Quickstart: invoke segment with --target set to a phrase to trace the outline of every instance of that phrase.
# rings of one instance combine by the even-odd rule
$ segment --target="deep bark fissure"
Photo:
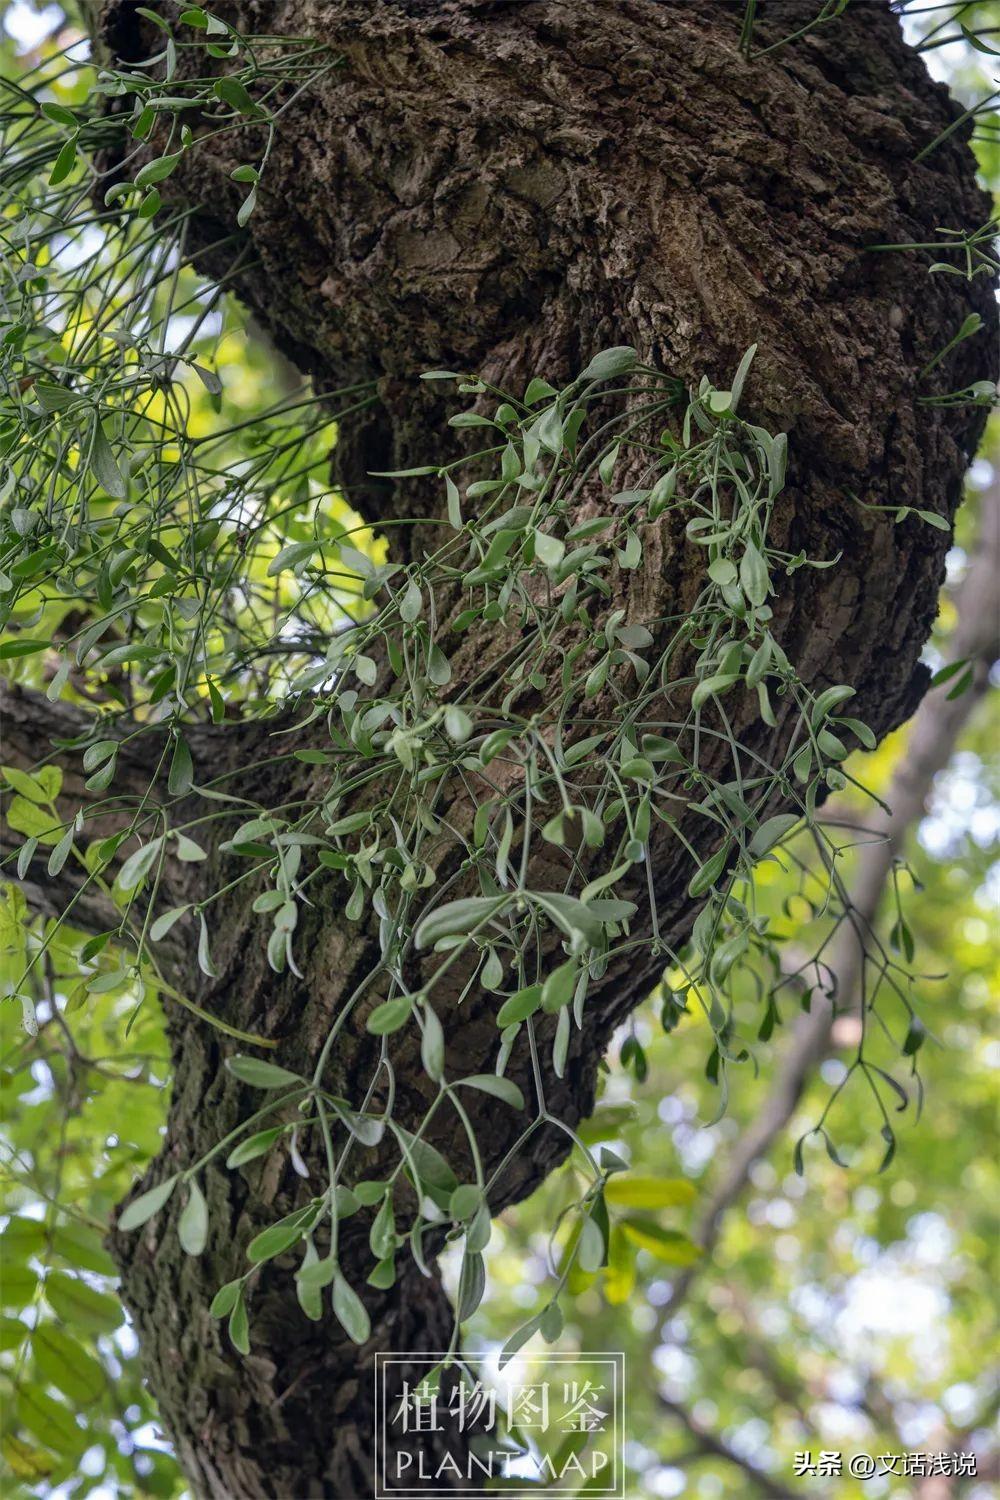
[[[927,239],[939,223],[977,223],[987,216],[968,152],[955,136],[918,166],[913,157],[954,115],[882,3],[859,8],[760,65],[738,55],[739,19],[710,0],[371,5],[364,0],[248,0],[215,8],[245,29],[319,37],[344,53],[344,65],[284,118],[260,206],[248,226],[255,257],[237,289],[283,350],[323,382],[378,379],[382,405],[343,435],[335,461],[347,494],[375,521],[440,513],[436,488],[372,481],[367,472],[449,458],[442,395],[414,379],[423,366],[475,369],[513,389],[535,374],[564,380],[600,346],[626,343],[683,380],[726,380],[750,342],[760,346],[747,398],[756,421],[791,434],[790,484],[775,520],[782,544],[841,565],[782,580],[776,607],[779,638],[807,684],[855,683],[858,715],[884,734],[914,709],[926,679],[916,663],[933,616],[947,539],[939,532],[867,513],[851,499],[917,505],[951,516],[982,413],[918,405],[918,373],[973,308],[995,329],[989,286],[927,275],[926,258],[864,253],[864,244]],[[180,1201],[137,1233],[113,1239],[153,1390],[194,1492],[211,1497],[358,1497],[371,1494],[373,1352],[445,1348],[453,1316],[440,1284],[409,1265],[392,1291],[371,1295],[373,1338],[359,1352],[329,1314],[313,1325],[298,1310],[288,1260],[265,1267],[252,1296],[253,1353],[242,1361],[207,1311],[215,1287],[243,1271],[250,1236],[300,1201],[304,1187],[288,1166],[266,1158],[230,1174],[217,1161],[203,1174],[213,1222],[209,1251],[198,1261],[181,1254],[174,1229]],[[171,983],[231,1024],[278,1040],[280,1061],[310,1071],[337,1009],[379,959],[373,922],[348,923],[331,884],[299,927],[305,977],[276,976],[265,963],[263,927],[240,890],[215,906],[215,980],[178,946],[164,958]],[[222,1068],[230,1043],[177,1007],[168,1006],[175,1071],[167,1139],[145,1185],[190,1165],[260,1102]],[[598,1063],[613,1026],[649,991],[660,964],[613,963],[595,990],[564,1080],[548,1079],[551,1109],[572,1124],[592,1109]],[[641,575],[617,575],[617,602],[637,621],[689,607],[699,564],[674,526],[646,527]],[[221,137],[176,174],[208,243],[235,214],[237,146]],[[450,1073],[485,1071],[496,1053],[495,999],[474,992],[460,1014],[445,1014]],[[698,909],[686,894],[691,862],[662,834],[656,848],[659,925],[679,944]],[[224,726],[195,737],[196,768],[242,767],[267,753],[268,726]],[[505,1178],[494,1209],[525,1196],[566,1152],[565,1136],[539,1129]],[[337,1045],[328,1081],[349,1095],[370,1073],[378,1050],[364,1029],[369,996]],[[288,761],[238,778],[240,790],[267,798],[316,787],[317,770]],[[521,1128],[512,1110],[469,1098],[489,1171]],[[400,1121],[418,1121],[429,1102],[413,1042],[402,1042],[398,1060]],[[987,373],[993,353],[970,339],[938,374],[955,388]],[[355,1286],[368,1272],[367,1215],[345,1223],[340,1260]],[[811,4],[763,0],[758,31],[764,41],[795,31]],[[137,32],[133,5],[108,3],[104,40],[120,46]],[[455,661],[495,660],[502,647],[494,630],[472,632]],[[782,740],[745,709],[733,728],[749,746],[772,749]],[[454,1120],[441,1120],[434,1140],[461,1168],[467,1152]],[[216,850],[198,876],[206,893],[220,883],[227,858]],[[22,697],[15,720],[60,733]],[[558,853],[540,851],[530,875],[541,889]],[[513,1058],[513,1077],[531,1088],[524,1048]],[[14,756],[38,760],[29,734]]]

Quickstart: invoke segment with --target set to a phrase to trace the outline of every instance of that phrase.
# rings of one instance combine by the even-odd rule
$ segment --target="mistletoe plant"
[[[748,981],[761,997],[760,1040],[779,1022],[777,996],[809,969],[823,983],[823,951],[838,923],[853,921],[833,829],[817,816],[826,796],[856,782],[843,762],[875,735],[849,712],[850,684],[810,690],[775,634],[783,578],[838,564],[776,543],[773,524],[786,482],[787,440],[743,415],[751,347],[725,387],[705,376],[693,391],[625,346],[601,350],[561,388],[542,373],[510,392],[471,372],[428,371],[471,403],[453,414],[441,462],[379,476],[399,486],[443,486],[448,525],[426,522],[400,562],[390,520],[376,539],[329,481],[327,456],[339,425],[379,399],[373,385],[295,390],[247,421],[201,347],[230,326],[224,282],[203,279],[185,210],[162,201],[179,163],[222,131],[243,131],[254,146],[233,176],[248,188],[236,229],[248,222],[282,111],[338,60],[311,42],[243,35],[197,6],[181,15],[182,34],[140,7],[164,36],[162,51],[128,68],[101,71],[84,101],[58,102],[78,72],[72,59],[16,90],[4,116],[0,601],[9,632],[0,654],[27,678],[44,669],[49,698],[93,705],[91,726],[59,751],[79,765],[79,796],[40,745],[37,770],[5,769],[18,876],[76,868],[75,895],[30,950],[16,991],[33,1028],[32,982],[58,929],[90,902],[107,918],[83,948],[79,1004],[114,989],[164,994],[248,1047],[274,1044],[224,1021],[165,980],[158,954],[188,942],[210,978],[216,903],[238,890],[268,924],[267,963],[298,975],[301,914],[319,901],[339,903],[352,923],[377,917],[378,955],[333,1019],[309,1073],[242,1051],[227,1066],[263,1102],[203,1154],[127,1205],[118,1228],[135,1231],[182,1192],[177,1228],[184,1251],[200,1255],[210,1234],[203,1169],[222,1158],[229,1170],[278,1152],[308,1184],[308,1200],[249,1241],[246,1272],[219,1288],[213,1306],[240,1350],[249,1349],[248,1292],[266,1262],[295,1251],[298,1299],[307,1318],[321,1318],[325,1292],[352,1340],[369,1336],[368,1312],[337,1259],[343,1222],[367,1211],[374,1288],[390,1287],[403,1254],[423,1268],[445,1240],[464,1247],[453,1347],[483,1295],[492,1210],[505,1172],[539,1129],[561,1130],[577,1146],[590,1173],[558,1255],[547,1305],[510,1337],[507,1358],[535,1331],[559,1336],[559,1296],[575,1266],[591,1272],[607,1261],[607,1180],[625,1164],[606,1147],[597,1156],[549,1102],[546,1079],[564,1077],[593,984],[622,960],[664,971],[663,1027],[698,1007],[712,1031],[708,1070],[725,1109],[727,1070],[751,1055],[735,1024],[734,991]],[[263,764],[290,756],[313,770],[307,795],[273,806],[226,775],[196,778],[192,733],[237,708],[275,731]],[[784,972],[776,933],[755,900],[755,866],[778,858],[797,868],[828,928],[818,951]],[[689,603],[669,619],[619,608],[614,582],[645,567],[651,536],[676,536],[695,560]],[[869,930],[866,1007],[912,1060],[921,1044],[905,935],[893,954]],[[651,830],[671,836],[700,910],[688,943],[675,949],[658,924]],[[443,1015],[453,1024],[472,988],[495,996],[495,1038],[471,1076],[448,1072]],[[483,1092],[525,1121],[504,1159],[488,1169],[465,1100]],[[415,1129],[396,1118],[396,1058],[417,1050],[430,1099]],[[361,1014],[376,1053],[370,1075],[331,1087],[344,1027]],[[173,906],[163,900],[168,864],[212,867],[211,850],[225,857],[221,883]],[[863,1038],[853,1068],[878,1103],[889,1156],[897,1081],[866,1057]],[[463,1181],[430,1137],[446,1112],[458,1121],[471,1171]],[[118,778],[144,736],[156,744],[155,772],[141,793]],[[487,663],[468,662],[467,631],[491,624],[498,650]],[[747,701],[781,747],[776,757],[743,730]],[[525,1044],[531,1057],[531,1100],[507,1072]],[[639,1072],[645,1059],[634,1035],[621,1054]],[[538,863],[559,875],[541,889],[530,878]],[[229,71],[198,73],[203,55]],[[233,264],[247,251],[234,231]]]

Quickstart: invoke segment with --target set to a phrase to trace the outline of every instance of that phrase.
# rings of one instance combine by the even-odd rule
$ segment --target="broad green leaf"
[[[144,189],[165,180],[173,173],[181,158],[182,152],[177,152],[157,158],[148,162],[139,169],[134,179],[136,187]]]
[[[761,824],[752,837],[748,851],[755,857],[760,857],[783,839],[801,820],[800,814],[789,813],[775,815]]]
[[[746,378],[757,349],[757,345],[753,344],[748,349],[741,360],[733,380],[730,393],[730,409],[734,414],[737,410]]]
[[[216,80],[213,87],[218,98],[244,115],[252,116],[258,113],[257,107],[243,84],[236,77],[228,76]]]
[[[534,984],[518,991],[509,997],[501,1007],[496,1017],[497,1025],[502,1028],[524,1020],[537,1011],[541,1005],[542,985]]]
[[[48,1383],[53,1385],[78,1406],[84,1406],[100,1399],[107,1389],[108,1384],[103,1367],[97,1359],[59,1327],[49,1321],[42,1321],[32,1334],[32,1351],[37,1367]]]
[[[421,1057],[424,1070],[432,1080],[437,1081],[441,1078],[444,1065],[445,1045],[444,1034],[441,1023],[433,1009],[428,1004],[423,1011],[424,1026],[421,1047]]]
[[[367,1278],[367,1284],[383,1291],[393,1286],[396,1280],[396,1265],[394,1256],[389,1256],[379,1262]]]
[[[183,917],[190,908],[187,904],[170,909],[163,913],[151,924],[149,936],[153,942],[162,940],[179,920]]]
[[[46,1298],[53,1310],[68,1327],[84,1329],[96,1333],[112,1333],[121,1325],[124,1316],[121,1304],[117,1298],[97,1290],[79,1278],[60,1272],[50,1272],[46,1278],[44,1288]]]
[[[56,1466],[56,1460],[40,1449],[34,1447],[9,1432],[0,1441],[0,1450],[13,1475],[31,1485],[37,1486],[47,1479],[53,1472]]]
[[[626,373],[635,367],[638,362],[637,350],[629,346],[615,346],[604,350],[594,355],[579,377],[581,381],[610,379]]]
[[[181,796],[190,790],[193,776],[193,762],[190,748],[182,735],[178,735],[175,741],[168,776],[168,790],[171,796]]]
[[[637,1209],[656,1209],[687,1205],[693,1202],[696,1196],[696,1188],[688,1179],[673,1179],[645,1176],[637,1174],[626,1174],[612,1176],[607,1182],[604,1189],[606,1199],[610,1204]]]
[[[49,177],[49,186],[55,186],[64,181],[69,175],[75,163],[77,154],[77,137],[73,136],[63,144],[57,156]]]
[[[52,102],[46,102],[41,105],[41,112],[47,118],[55,122],[74,129],[78,127],[79,121],[71,110],[59,104]]]
[[[708,574],[711,579],[721,586],[727,586],[737,582],[737,568],[729,558],[718,558],[709,565]]]
[[[825,690],[818,695],[813,705],[810,717],[810,721],[813,728],[817,728],[824,718],[848,699],[855,695],[855,689],[848,685],[835,685]]]
[[[72,850],[74,837],[74,828],[72,823],[52,850],[47,863],[47,873],[51,879],[59,874],[66,862]]]
[[[18,1392],[17,1409],[19,1420],[29,1432],[47,1447],[60,1454],[72,1456],[80,1452],[87,1443],[87,1433],[75,1422],[73,1411],[62,1402],[54,1399],[34,1384],[22,1384]]]
[[[31,1331],[26,1324],[19,1319],[5,1315],[0,1317],[0,1352],[8,1352],[19,1347],[29,1336]]]
[[[226,1161],[227,1168],[232,1169],[259,1157],[267,1152],[278,1138],[285,1132],[285,1127],[277,1126],[257,1132],[239,1143],[229,1154]]]
[[[482,1191],[476,1184],[464,1184],[456,1188],[450,1199],[449,1210],[452,1216],[456,1221],[461,1222],[470,1218],[477,1212],[482,1202]]]
[[[692,1265],[700,1258],[701,1252],[696,1244],[686,1235],[678,1231],[661,1228],[658,1224],[629,1217],[620,1220],[622,1231],[635,1245],[648,1251],[666,1264],[682,1267]]]
[[[604,1264],[605,1252],[604,1239],[599,1225],[593,1217],[588,1216],[582,1222],[577,1249],[577,1264],[581,1270],[589,1274],[595,1273]]]
[[[52,1241],[54,1252],[72,1266],[106,1276],[117,1276],[117,1269],[114,1262],[103,1246],[101,1235],[96,1231],[74,1221],[70,1221],[55,1228]]]
[[[229,1315],[235,1306],[240,1296],[242,1280],[234,1280],[220,1287],[216,1293],[210,1306],[210,1315],[214,1318],[220,1319]]]
[[[257,1088],[268,1090],[283,1089],[303,1084],[303,1080],[297,1075],[279,1065],[246,1055],[236,1054],[226,1059],[225,1065],[228,1071],[241,1081]]]
[[[208,1206],[203,1193],[196,1180],[191,1178],[188,1185],[188,1198],[178,1221],[178,1236],[182,1247],[189,1256],[200,1256],[204,1250],[207,1242],[209,1222],[208,1215]]]
[[[395,1126],[395,1132],[406,1149],[407,1173],[411,1175],[411,1162],[416,1171],[421,1187],[443,1210],[447,1211],[451,1195],[458,1183],[453,1170],[438,1150],[427,1141],[417,1138],[401,1127]]]
[[[522,1110],[526,1107],[522,1090],[510,1079],[491,1074],[469,1075],[457,1082],[462,1086],[472,1088],[491,1095],[505,1102],[515,1109]]]
[[[372,1253],[376,1260],[382,1260],[394,1252],[396,1246],[395,1223],[391,1194],[387,1193],[371,1225],[369,1240]]]
[[[333,1281],[337,1271],[336,1262],[329,1256],[323,1259],[304,1260],[302,1265],[297,1273],[297,1279],[304,1284],[318,1288],[326,1287]]]
[[[418,947],[429,947],[443,937],[468,933],[498,914],[509,902],[509,897],[504,895],[492,897],[469,897],[449,902],[428,913],[418,924],[415,933],[415,942]]]
[[[249,1323],[246,1305],[241,1286],[229,1317],[228,1330],[229,1336],[235,1348],[245,1356],[250,1353]]]
[[[306,1231],[305,1222],[306,1214],[300,1210],[269,1226],[251,1240],[247,1248],[247,1258],[255,1264],[271,1259],[282,1253],[301,1239]]]
[[[5,1260],[3,1267],[3,1273],[0,1277],[0,1305],[11,1308],[22,1308],[30,1305],[34,1296],[38,1279],[36,1272],[26,1264],[11,1263]]]
[[[0,1264],[6,1269],[26,1263],[30,1258],[41,1253],[46,1245],[48,1237],[45,1222],[39,1219],[16,1216],[9,1219],[0,1236]]]
[[[405,1025],[413,1010],[413,998],[410,994],[387,1000],[375,1007],[366,1023],[367,1030],[374,1035],[385,1035],[393,1033]]]
[[[712,887],[724,871],[729,849],[727,844],[709,858],[699,869],[689,882],[688,893],[692,898],[703,894]]]
[[[136,1229],[153,1217],[169,1200],[179,1179],[179,1174],[175,1173],[163,1182],[146,1191],[127,1205],[119,1218],[118,1227],[120,1231],[127,1232]]]
[[[541,1007],[548,1013],[555,1013],[571,1001],[575,989],[579,968],[573,960],[568,960],[554,969],[545,979],[541,992]]]
[[[508,1339],[501,1352],[498,1363],[500,1369],[503,1369],[506,1365],[539,1329],[543,1314],[539,1313],[534,1316],[518,1327]]]
[[[8,659],[30,655],[49,648],[53,645],[53,641],[16,636],[0,643],[0,659]]]
[[[754,606],[764,605],[770,591],[770,584],[766,561],[753,542],[748,542],[741,560],[739,573],[740,583],[747,597]]]
[[[616,1223],[610,1233],[608,1263],[603,1276],[602,1287],[603,1293],[610,1306],[622,1306],[628,1302],[634,1291],[636,1279],[636,1265],[635,1250],[624,1234],[620,1226]]]
[[[37,804],[47,804],[52,800],[39,780],[29,774],[16,768],[6,766],[1,768],[4,779],[22,796]]]
[[[162,836],[135,850],[124,862],[118,874],[117,883],[121,890],[127,892],[133,890],[150,870],[159,858],[163,842]]]
[[[486,1288],[486,1272],[482,1255],[466,1250],[462,1263],[457,1310],[458,1323],[464,1323],[477,1311],[482,1301]]]
[[[9,826],[16,831],[34,838],[42,845],[49,846],[57,844],[62,834],[62,825],[53,813],[22,796],[16,794],[6,808],[6,819]]]
[[[531,899],[571,938],[579,938],[592,946],[600,943],[603,933],[603,924],[582,900],[557,892],[531,892]]]
[[[317,1322],[321,1321],[323,1314],[322,1284],[303,1278],[303,1272],[307,1274],[313,1266],[321,1264],[315,1247],[310,1239],[307,1246],[304,1258],[299,1270],[296,1274],[296,1296],[302,1310],[311,1321]]]
[[[117,499],[124,499],[127,491],[127,487],[111,445],[101,422],[96,421],[93,428],[90,456],[90,464],[97,481],[107,493]]]
[[[339,1270],[334,1276],[332,1298],[334,1311],[338,1319],[352,1341],[360,1345],[365,1343],[370,1335],[370,1321],[368,1313],[358,1294],[351,1287]]]

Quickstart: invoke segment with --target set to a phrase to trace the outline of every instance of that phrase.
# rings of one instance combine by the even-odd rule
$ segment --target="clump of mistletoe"
[[[265,1262],[297,1249],[296,1287],[305,1316],[320,1319],[325,1291],[350,1338],[365,1341],[369,1316],[337,1259],[341,1224],[367,1209],[374,1288],[391,1286],[404,1253],[426,1271],[425,1241],[463,1246],[456,1334],[481,1301],[497,1182],[534,1133],[547,1125],[572,1138],[588,1171],[545,1308],[510,1337],[507,1358],[534,1332],[559,1337],[559,1296],[575,1267],[590,1272],[607,1263],[607,1180],[625,1164],[605,1146],[597,1157],[546,1100],[541,1021],[554,1077],[562,1078],[594,984],[620,959],[664,968],[663,1027],[700,1006],[713,1032],[708,1068],[725,1104],[726,1067],[749,1056],[734,1032],[737,976],[777,970],[777,936],[755,898],[754,868],[797,836],[811,838],[825,890],[814,906],[846,921],[851,909],[817,805],[852,780],[843,763],[854,743],[875,744],[868,727],[845,712],[850,685],[811,692],[775,637],[773,603],[783,575],[837,563],[788,552],[773,542],[771,518],[785,483],[787,440],[744,419],[740,400],[755,351],[749,348],[728,387],[686,387],[624,347],[602,350],[562,389],[537,374],[519,394],[464,373],[428,372],[474,403],[449,421],[485,445],[452,461],[387,477],[443,485],[448,527],[432,549],[406,564],[389,561],[321,480],[333,417],[346,418],[378,399],[371,384],[312,393],[199,437],[190,430],[190,375],[221,412],[222,381],[192,353],[196,331],[222,297],[193,276],[185,256],[186,213],[163,204],[164,184],[217,131],[238,129],[261,146],[232,176],[249,189],[237,221],[247,223],[282,109],[338,60],[310,43],[246,37],[198,6],[183,12],[181,35],[153,11],[137,10],[165,34],[162,49],[143,62],[99,74],[86,108],[16,99],[4,117],[3,342],[0,605],[21,629],[0,651],[9,658],[56,653],[51,699],[82,682],[97,689],[103,713],[77,744],[90,801],[66,817],[59,769],[5,770],[22,878],[45,848],[50,876],[77,861],[81,895],[95,887],[122,920],[84,944],[82,994],[158,987],[240,1040],[253,1042],[163,983],[156,952],[180,923],[194,924],[200,969],[213,976],[211,919],[221,889],[165,911],[160,895],[166,858],[198,864],[224,822],[223,850],[269,925],[268,963],[295,973],[299,914],[320,881],[339,883],[348,920],[377,919],[379,958],[335,1017],[309,1077],[250,1055],[229,1058],[231,1073],[262,1093],[261,1107],[203,1156],[127,1205],[118,1227],[136,1230],[183,1190],[178,1236],[192,1256],[206,1247],[210,1216],[200,1174],[220,1156],[231,1171],[276,1150],[315,1188],[308,1202],[251,1240],[246,1274],[220,1288],[212,1305],[241,1351],[249,1348],[247,1289]],[[263,718],[288,698],[300,705],[315,742],[293,753],[318,771],[315,795],[275,810],[195,782],[188,727],[206,712],[222,723],[228,690]],[[675,527],[702,561],[692,606],[671,619],[626,619],[613,580],[644,567],[644,527]],[[133,736],[159,735],[167,799],[137,798],[118,832],[86,840],[113,798],[122,743],[112,721],[122,712]],[[658,927],[649,836],[665,826],[690,864],[689,896],[702,904],[688,944],[676,951]],[[479,1074],[448,1076],[441,1014],[476,987],[496,996],[496,1049]],[[365,1020],[379,1059],[352,1099],[328,1089],[329,1067],[346,1024],[378,995]],[[490,1095],[526,1120],[504,1159],[489,1174],[464,1101],[469,1089]],[[395,1117],[392,1049],[413,1032],[434,1097],[414,1130]],[[731,709],[749,693],[784,747],[774,764],[737,734]],[[454,1111],[466,1136],[473,1178],[462,1183],[428,1136],[443,1110]],[[505,649],[488,671],[455,671],[465,632],[484,621],[504,634]],[[907,1013],[906,1055],[921,1044],[904,968],[881,952],[878,970]],[[532,852],[547,844],[565,855],[563,888],[534,888]],[[516,1044],[528,1040],[534,1099],[506,1074]],[[73,256],[53,254],[54,226],[79,228]],[[368,1178],[358,1156],[389,1149],[391,1166]],[[711,830],[696,851],[683,823],[693,809]],[[195,327],[168,356],[167,329],[185,315]],[[19,990],[31,1025],[27,977],[52,935],[32,950]],[[82,594],[94,607],[70,630],[61,623]],[[772,986],[758,1034],[765,1041],[778,1019]],[[323,1179],[304,1161],[303,1141],[318,1141]],[[641,1075],[643,1048],[631,1037],[621,1055]],[[713,772],[718,744],[727,745],[732,777]],[[136,315],[123,317],[122,266]],[[64,607],[58,634],[48,628],[53,603]]]

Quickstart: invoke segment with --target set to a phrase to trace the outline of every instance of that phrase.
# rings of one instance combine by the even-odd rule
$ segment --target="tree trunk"
[[[928,255],[866,251],[866,245],[930,240],[937,224],[977,226],[989,213],[958,133],[918,163],[913,159],[957,114],[881,2],[862,5],[766,57],[747,62],[738,47],[743,6],[710,0],[527,0],[520,4],[423,0],[243,0],[214,7],[246,31],[317,37],[343,54],[343,64],[285,113],[249,234],[253,250],[237,290],[284,351],[325,385],[377,377],[383,404],[340,443],[337,461],[348,498],[375,522],[439,511],[437,490],[373,482],[367,473],[450,458],[442,398],[414,376],[428,366],[477,371],[511,389],[537,374],[565,380],[602,346],[625,344],[687,382],[725,382],[751,342],[760,346],[746,398],[755,421],[790,434],[790,482],[776,518],[780,544],[840,564],[780,581],[775,632],[807,684],[854,683],[857,713],[882,735],[913,711],[927,681],[917,659],[933,618],[948,537],[913,519],[899,525],[853,501],[919,506],[951,518],[983,418],[979,410],[918,405],[918,395],[962,386],[990,372],[995,309],[986,280],[927,274]],[[178,1200],[137,1234],[115,1234],[114,1246],[153,1392],[195,1494],[214,1497],[365,1497],[373,1493],[373,1352],[445,1348],[452,1316],[440,1284],[410,1266],[390,1292],[369,1294],[373,1337],[358,1351],[329,1314],[314,1325],[298,1310],[289,1263],[269,1263],[253,1290],[251,1357],[241,1360],[207,1310],[215,1288],[243,1270],[249,1237],[303,1199],[302,1181],[267,1157],[230,1174],[216,1162],[205,1174],[213,1234],[204,1257],[184,1257],[174,1231]],[[172,950],[170,983],[228,1023],[278,1041],[277,1060],[310,1072],[333,1018],[378,962],[374,923],[348,923],[333,885],[298,930],[305,977],[273,974],[264,958],[265,929],[242,894],[214,905],[216,979],[205,979],[189,952]],[[187,1166],[257,1106],[254,1096],[222,1068],[230,1044],[184,1009],[169,1005],[174,1074],[167,1138],[144,1186]],[[648,993],[664,961],[652,953],[645,964],[613,963],[595,987],[564,1079],[545,1078],[551,1113],[574,1123],[592,1109],[598,1063],[612,1027]],[[618,576],[614,604],[636,622],[690,609],[701,567],[678,527],[646,526],[642,570]],[[291,760],[256,770],[272,726],[224,726],[195,738],[196,774],[231,767],[241,792],[276,804],[319,786],[323,770]],[[208,246],[236,217],[238,145],[221,135],[186,161],[172,182],[197,207],[196,230]],[[495,998],[472,992],[458,1013],[438,990],[451,1075],[490,1070],[496,1049]],[[698,911],[686,893],[693,862],[664,831],[653,842],[659,930],[676,947]],[[328,1068],[328,1085],[358,1102],[379,1054],[363,1023],[378,995],[362,995]],[[565,1136],[540,1128],[504,1176],[493,1211],[533,1190],[566,1151]],[[148,55],[151,39],[131,0],[106,0],[103,44],[125,60]],[[491,1171],[522,1128],[515,1112],[477,1093],[472,1115]],[[394,1053],[400,1123],[420,1120],[428,1102],[414,1043],[405,1032]],[[760,0],[757,44],[779,40],[814,16],[814,0]],[[504,631],[473,628],[452,665],[503,674]],[[340,1263],[357,1288],[368,1270],[367,1221],[346,1222]],[[920,371],[974,309],[988,325],[920,384]],[[757,722],[750,704],[732,722],[743,743],[773,754],[789,733]],[[537,854],[528,882],[544,890],[564,867],[563,855]],[[442,1128],[433,1139],[463,1175],[464,1144]],[[227,857],[217,849],[198,873],[208,891],[220,884]],[[529,1059],[516,1054],[511,1074],[530,1088]],[[683,831],[703,847],[705,823],[690,815]]]

